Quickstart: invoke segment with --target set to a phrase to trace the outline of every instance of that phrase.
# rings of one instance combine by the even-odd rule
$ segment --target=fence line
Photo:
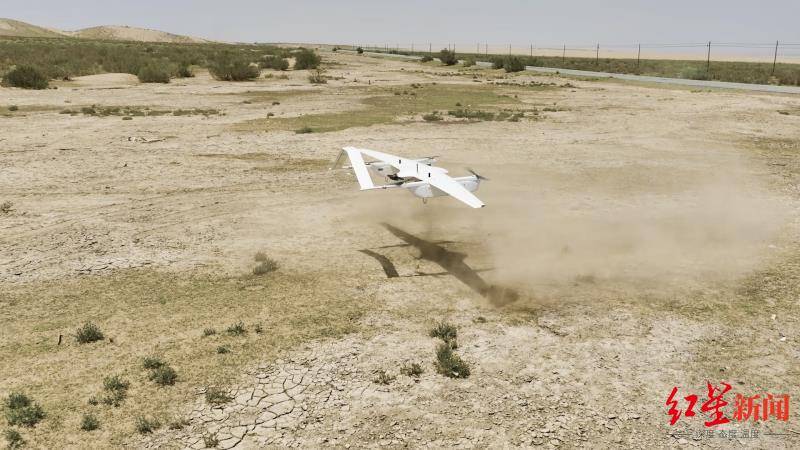
[[[601,43],[585,44],[536,44],[535,42],[527,44],[493,44],[485,42],[478,42],[472,45],[453,43],[416,42],[404,44],[374,43],[350,44],[353,49],[360,47],[366,50],[385,52],[420,52],[436,53],[443,48],[464,53],[491,55],[509,55],[579,57],[592,57],[597,60],[601,58],[628,59],[689,59],[713,61],[712,56],[719,60],[760,61],[775,64],[783,62],[792,63],[800,63],[800,43],[774,41],[770,43],[760,42],[722,42],[706,41],[708,42],[605,44]],[[745,53],[737,51],[750,51]]]

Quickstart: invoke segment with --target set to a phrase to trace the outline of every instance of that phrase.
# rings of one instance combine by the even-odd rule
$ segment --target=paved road
[[[674,78],[636,75],[566,69],[531,66],[526,66],[526,70],[543,73],[557,73],[569,75],[600,78],[611,78],[625,80],[681,85],[702,88],[733,89],[761,92],[800,94],[800,86],[784,86],[714,81],[710,81]],[[365,54],[403,59],[421,59],[417,56],[366,52]],[[476,64],[482,67],[491,67],[491,63],[481,61]]]

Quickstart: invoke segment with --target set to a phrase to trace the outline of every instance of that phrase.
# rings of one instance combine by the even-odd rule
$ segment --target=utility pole
[[[598,42],[596,49],[596,65],[599,65],[599,44]]]
[[[480,46],[479,42],[476,46],[476,54],[479,54],[480,50]]]
[[[639,68],[640,64],[641,48],[641,44],[638,44],[637,62],[637,69]]]
[[[564,44],[562,52],[562,64],[565,63],[565,59],[566,45]]]
[[[429,43],[429,54],[432,54],[432,45],[433,44]]]
[[[711,41],[709,41],[707,45],[708,46],[707,59],[707,78],[710,72],[710,57],[711,45]]]
[[[532,58],[533,54],[533,44],[531,44],[530,49],[530,55]]]
[[[488,43],[485,43],[485,55],[488,56]]]
[[[511,44],[509,44],[509,49],[508,54],[511,55]]]
[[[774,56],[773,64],[772,67],[771,76],[774,76],[776,65],[777,59],[777,55],[779,43],[779,41],[776,41]]]

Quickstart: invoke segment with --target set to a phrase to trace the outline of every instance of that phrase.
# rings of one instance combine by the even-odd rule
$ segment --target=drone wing
[[[483,202],[465,188],[459,183],[449,176],[443,173],[436,172],[432,172],[429,178],[424,179],[434,187],[463,202],[473,208],[481,208],[485,206]]]
[[[360,150],[353,147],[346,147],[342,150],[346,152],[351,162],[351,165],[355,173],[360,186],[362,190],[373,189],[375,188],[374,184],[370,176]]]

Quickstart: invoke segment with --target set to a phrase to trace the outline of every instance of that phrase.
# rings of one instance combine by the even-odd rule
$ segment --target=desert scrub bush
[[[90,322],[87,322],[77,330],[76,335],[76,341],[82,344],[96,342],[104,339],[104,336],[100,329],[94,324]]]
[[[429,55],[423,55],[420,60],[420,61],[424,63],[428,62],[433,61],[433,57]]]
[[[496,56],[491,59],[492,67],[494,69],[502,69],[504,66],[505,62],[505,58],[497,56]]]
[[[298,134],[306,134],[313,133],[313,129],[307,126],[304,126],[299,129],[295,130],[295,133]]]
[[[159,368],[167,364],[160,357],[156,356],[148,356],[143,359],[143,367],[146,369],[151,370]]]
[[[39,404],[33,401],[26,395],[20,392],[11,392],[4,402],[5,416],[8,424],[13,426],[20,425],[29,427],[33,427],[45,417],[45,413]]]
[[[495,114],[491,112],[479,110],[460,109],[456,110],[447,111],[449,115],[457,118],[463,118],[473,120],[488,120],[490,121],[495,119]]]
[[[11,212],[13,208],[13,203],[9,201],[5,201],[1,203],[0,204],[0,213],[5,214],[7,214]]]
[[[219,354],[225,354],[230,353],[230,350],[228,346],[226,346],[222,345],[224,346],[218,346],[216,350],[216,353]]]
[[[24,445],[25,441],[24,440],[19,432],[13,429],[8,429],[4,431],[4,436],[6,440],[8,449],[16,449],[20,448]]]
[[[253,80],[259,77],[260,73],[258,67],[251,65],[250,61],[242,57],[237,57],[230,54],[220,54],[209,66],[209,71],[214,78],[221,81],[244,81]]]
[[[93,415],[89,413],[85,413],[82,417],[80,429],[84,431],[92,431],[98,429],[100,425],[99,420]]]
[[[443,120],[443,118],[438,114],[439,113],[434,111],[434,112],[427,114],[426,114],[422,116],[423,120],[428,122],[439,121]]]
[[[176,419],[172,421],[168,424],[168,428],[171,430],[180,430],[184,428],[190,424],[190,421],[184,418],[179,418],[181,419]]]
[[[455,52],[452,50],[446,49],[442,49],[439,53],[439,58],[442,64],[449,66],[454,65],[458,62]]]
[[[470,374],[469,365],[454,352],[449,343],[443,342],[437,347],[436,354],[436,364],[437,372],[445,376],[452,378],[467,378]]]
[[[525,67],[524,63],[518,57],[514,56],[507,56],[503,64],[503,69],[508,73],[512,72],[516,72],[523,71]]]
[[[8,108],[8,110],[12,112],[20,110],[18,109],[20,108],[16,105],[10,105]]]
[[[26,65],[22,65],[5,74],[2,80],[2,86],[15,87],[27,89],[46,89],[49,84],[48,78],[38,69],[32,66]]]
[[[263,69],[269,69],[283,71],[289,69],[289,64],[288,60],[277,55],[269,55],[264,57],[259,63],[259,66]]]
[[[141,83],[169,83],[171,72],[166,64],[153,61],[141,67],[137,73],[137,77]]]
[[[174,76],[178,78],[191,78],[195,76],[194,72],[188,64],[180,64],[175,71]]]
[[[230,326],[226,329],[226,332],[230,335],[236,336],[240,336],[246,334],[247,331],[243,322],[240,321]]]
[[[218,446],[219,442],[218,438],[213,434],[207,434],[203,436],[204,447],[207,448],[215,448]]]
[[[469,67],[474,66],[476,65],[476,61],[474,57],[468,57],[464,59],[463,63],[462,63],[464,67]]]
[[[264,331],[263,326],[260,324],[262,323],[257,323],[254,327],[254,332],[257,334],[262,334]]]
[[[384,385],[388,385],[395,380],[395,377],[390,375],[384,370],[378,370],[376,378],[373,379],[374,383]]]
[[[137,416],[135,423],[135,427],[138,433],[143,434],[148,434],[159,428],[161,424],[159,420],[154,418],[149,418],[145,416]]]
[[[232,399],[225,390],[215,387],[211,387],[206,390],[205,399],[208,404],[215,405],[219,405],[227,403],[232,400]]]
[[[316,54],[313,50],[303,48],[295,53],[295,60],[294,69],[299,70],[316,69],[321,62],[320,56]]]
[[[356,52],[359,54],[363,54],[364,52],[363,48],[359,46],[358,48],[357,46]]]
[[[424,371],[423,367],[417,363],[412,363],[409,365],[404,364],[401,368],[400,371],[401,374],[414,378],[418,378]]]
[[[112,376],[106,376],[103,381],[103,388],[105,392],[103,399],[104,404],[117,407],[123,402],[127,395],[127,391],[130,385],[128,381],[123,379],[117,375]]]
[[[445,342],[449,342],[457,338],[457,328],[453,325],[446,322],[438,322],[429,332],[429,336],[435,338],[440,338]]]
[[[709,80],[707,69],[695,66],[685,67],[680,73],[680,78],[690,79],[697,80]]]
[[[204,337],[208,337],[216,334],[216,330],[213,328],[204,328],[202,336]]]
[[[327,84],[327,77],[324,75],[324,71],[318,68],[313,71],[313,72],[309,74],[308,79],[310,83],[315,84]]]
[[[152,370],[149,375],[149,380],[154,382],[159,385],[162,386],[174,385],[177,379],[177,373],[170,365],[165,364],[161,366]]]

